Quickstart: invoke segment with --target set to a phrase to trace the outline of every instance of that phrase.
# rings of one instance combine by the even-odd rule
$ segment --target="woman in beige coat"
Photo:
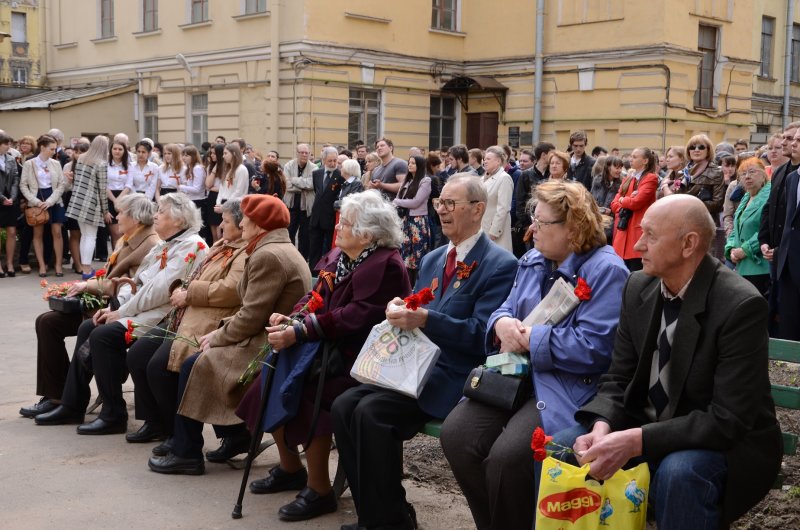
[[[513,179],[503,170],[506,156],[504,150],[497,146],[491,146],[485,150],[483,165],[486,171],[482,178],[483,185],[487,192],[488,199],[481,227],[494,243],[507,250],[512,252],[511,229],[511,219],[510,212],[514,189]]]
[[[247,241],[244,273],[238,287],[243,306],[234,315],[224,320],[219,328],[201,337],[201,351],[188,357],[181,366],[178,387],[180,403],[168,455],[150,457],[149,467],[157,473],[198,475],[204,473],[202,423],[215,424],[217,434],[225,439],[220,449],[210,453],[212,462],[247,450],[250,435],[234,412],[247,387],[237,381],[266,340],[265,328],[272,313],[288,314],[297,300],[310,290],[311,282],[308,265],[288,237],[289,211],[280,199],[269,195],[248,195],[242,200],[243,222],[243,238]]]
[[[168,332],[176,330],[179,336],[196,340],[217,328],[220,321],[234,315],[242,304],[237,288],[243,274],[247,255],[240,225],[243,217],[239,200],[232,200],[223,204],[221,229],[224,235],[210,249],[207,257],[194,272],[185,288],[175,281],[171,287],[171,304],[175,307]],[[134,384],[136,418],[145,421],[140,429],[125,436],[129,443],[143,443],[166,437],[168,441],[153,449],[154,454],[167,454],[177,409],[178,375],[182,362],[199,349],[185,341],[167,337],[167,324],[163,323],[135,342],[128,350],[127,363]]]
[[[61,198],[66,186],[66,182],[60,163],[52,158],[57,146],[56,140],[49,135],[41,135],[37,141],[37,155],[24,163],[20,184],[20,190],[27,201],[28,208],[36,208],[42,211],[48,211],[50,218],[49,223],[53,237],[54,261],[56,276],[62,277],[63,240],[61,230],[63,224],[66,220],[65,211]],[[33,226],[33,244],[39,268],[39,277],[45,277],[47,272],[47,265],[44,260],[43,234],[46,225]]]

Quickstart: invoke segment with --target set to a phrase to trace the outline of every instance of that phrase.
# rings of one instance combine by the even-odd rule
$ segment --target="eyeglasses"
[[[354,225],[354,223],[352,223],[342,218],[340,218],[338,222],[341,227],[347,227],[352,228]]]
[[[532,222],[535,227],[537,231],[541,230],[542,226],[546,226],[559,224],[563,224],[566,220],[552,221],[543,221],[539,220],[536,216],[531,216]]]
[[[439,205],[443,206],[447,212],[454,212],[456,204],[475,204],[481,202],[477,200],[463,201],[458,201],[450,199],[439,199]]]
[[[744,171],[741,176],[758,176],[765,175],[765,171],[756,169],[752,169],[750,170]]]
[[[688,146],[688,150],[690,151],[694,150],[705,151],[708,147],[704,144],[698,144],[696,145],[692,145]]]

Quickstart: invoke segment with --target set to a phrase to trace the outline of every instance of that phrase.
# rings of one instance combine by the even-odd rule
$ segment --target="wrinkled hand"
[[[583,452],[579,459],[580,464],[590,463],[590,475],[599,480],[607,480],[632,458],[642,454],[642,428],[635,428],[622,431],[610,433],[599,439],[594,439],[590,447]],[[576,439],[576,449],[579,443]]]
[[[95,322],[96,325],[103,324],[110,324],[120,319],[119,311],[112,311],[108,308],[104,308],[101,315],[99,311],[95,316],[96,317]],[[99,314],[101,316],[96,316]]]
[[[766,244],[762,244],[760,248],[761,251],[764,258],[768,261],[772,262],[773,260],[774,254],[774,250],[776,250],[771,248]]]
[[[405,307],[405,303],[401,298],[395,297],[388,305],[385,313],[387,321],[393,326],[406,330],[424,327],[427,321],[428,314],[428,310],[422,307],[416,310],[410,310]]]
[[[173,306],[179,308],[183,308],[188,305],[186,301],[188,294],[187,290],[183,288],[176,288],[172,293],[170,297],[170,301]]]
[[[205,352],[211,348],[210,344],[213,338],[218,330],[215,330],[201,337],[199,341],[200,343],[200,351]]]
[[[265,329],[268,333],[267,341],[273,348],[275,350],[281,350],[290,347],[296,343],[296,336],[293,326],[285,327],[282,324],[277,326],[271,326]]]
[[[746,255],[743,249],[739,248],[735,248],[730,251],[731,260],[735,265],[745,259]]]
[[[83,281],[81,282],[77,282],[72,284],[66,296],[69,297],[73,297],[78,295],[86,291],[87,286],[87,282]]]
[[[270,326],[278,326],[290,320],[288,316],[278,313],[273,313],[270,317],[268,322]]]
[[[501,343],[500,351],[521,353],[530,351],[530,332],[531,328],[524,326],[520,320],[509,317],[501,317],[495,324],[494,328],[495,334]]]

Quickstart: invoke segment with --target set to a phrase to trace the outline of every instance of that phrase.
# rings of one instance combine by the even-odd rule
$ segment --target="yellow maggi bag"
[[[645,527],[649,484],[649,471],[646,464],[642,464],[630,470],[621,470],[603,484],[587,476],[589,469],[588,464],[579,468],[548,456],[542,463],[542,474],[540,478],[539,495],[536,508],[536,530],[593,530],[605,526],[618,530],[640,530]]]

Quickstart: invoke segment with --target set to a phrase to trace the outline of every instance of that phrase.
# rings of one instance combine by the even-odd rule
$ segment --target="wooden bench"
[[[769,359],[773,361],[781,361],[800,365],[800,342],[777,339],[769,339]],[[800,387],[795,387],[776,384],[771,385],[772,394],[776,407],[785,408],[795,410],[800,410]],[[782,432],[784,455],[795,455],[797,451],[798,439],[798,433]],[[779,475],[775,485],[779,488],[782,484],[783,477]]]

